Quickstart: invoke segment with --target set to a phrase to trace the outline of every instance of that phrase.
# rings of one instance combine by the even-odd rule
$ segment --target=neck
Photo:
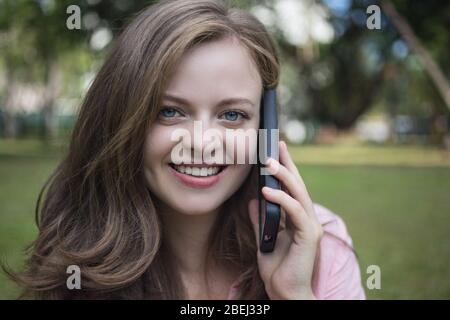
[[[206,274],[207,268],[206,261],[210,235],[215,222],[219,214],[219,210],[200,215],[192,214],[184,214],[169,208],[160,206],[158,209],[162,217],[164,229],[164,236],[174,256],[175,261],[179,269],[183,274],[190,275],[202,275]]]

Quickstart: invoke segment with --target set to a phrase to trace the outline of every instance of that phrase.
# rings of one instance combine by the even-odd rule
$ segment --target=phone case
[[[265,166],[266,157],[270,157],[278,160],[278,124],[276,102],[276,93],[275,89],[266,89],[261,100],[261,118],[260,129],[267,129],[267,134],[260,135],[258,140],[259,190],[258,194],[259,198],[259,229],[260,251],[265,253],[272,252],[274,249],[278,232],[281,213],[281,209],[279,205],[266,200],[260,191],[265,186],[276,189],[281,189],[280,182],[274,176],[261,173],[261,169]]]

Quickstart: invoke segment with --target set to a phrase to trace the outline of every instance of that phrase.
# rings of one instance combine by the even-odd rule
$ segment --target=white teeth
[[[192,167],[180,165],[173,165],[174,168],[179,172],[190,175],[195,176],[200,176],[204,177],[208,176],[215,175],[220,171],[220,167]]]

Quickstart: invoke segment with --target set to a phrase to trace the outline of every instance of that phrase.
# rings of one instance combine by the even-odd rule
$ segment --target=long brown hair
[[[197,44],[230,36],[236,37],[249,52],[257,66],[265,88],[275,88],[279,80],[279,62],[274,44],[263,25],[248,12],[235,8],[220,0],[181,0],[177,1],[162,1],[143,10],[120,35],[83,101],[66,156],[41,190],[36,207],[36,218],[39,234],[31,246],[25,270],[19,274],[9,273],[24,289],[24,297],[51,299],[90,298],[159,299],[184,298],[184,292],[162,236],[162,222],[154,205],[143,174],[143,145],[148,128],[156,118],[162,93],[182,55]],[[221,208],[229,213],[220,215],[210,242],[209,256],[220,263],[238,268],[241,273],[241,299],[263,299],[267,296],[257,268],[255,239],[247,211],[249,198],[256,197],[256,170],[254,166],[249,177],[235,194]],[[68,290],[66,286],[67,275],[66,268],[70,265],[77,265],[81,268],[82,290]]]

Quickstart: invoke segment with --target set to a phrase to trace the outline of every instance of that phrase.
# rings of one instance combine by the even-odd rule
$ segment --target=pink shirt
[[[326,208],[318,204],[314,204],[316,213],[325,233],[320,243],[320,248],[318,260],[316,261],[312,286],[313,292],[316,298],[321,300],[325,299],[332,300],[348,300],[350,299],[361,300],[365,299],[365,293],[361,281],[360,269],[354,252],[346,245],[328,234],[329,233],[343,240],[352,247],[352,240],[342,219],[337,215]],[[237,295],[239,288],[239,284],[237,280],[230,289],[228,299],[233,300],[237,299]]]

